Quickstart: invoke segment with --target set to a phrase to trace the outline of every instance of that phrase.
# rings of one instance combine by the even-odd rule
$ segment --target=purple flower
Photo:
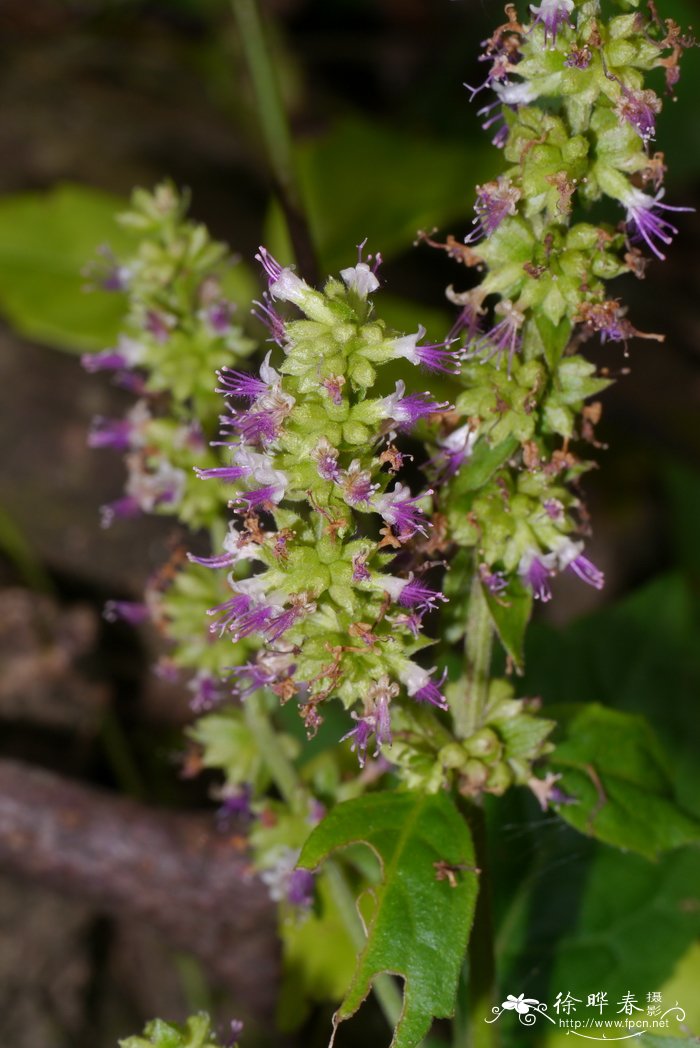
[[[130,369],[139,365],[144,358],[144,349],[143,345],[128,337],[121,337],[116,348],[111,348],[95,353],[86,353],[81,356],[81,363],[84,369],[92,374],[105,370],[113,370]]]
[[[230,1022],[229,1035],[225,1044],[224,1048],[237,1048],[237,1043],[244,1029],[244,1023],[240,1020],[235,1019]]]
[[[521,191],[513,185],[507,176],[501,175],[498,179],[477,187],[477,201],[475,205],[476,217],[472,223],[477,226],[474,232],[465,238],[465,243],[469,244],[491,235],[500,225],[504,219],[517,213],[517,204],[521,197]]]
[[[551,599],[550,579],[554,572],[554,566],[556,562],[556,556],[552,553],[543,555],[535,551],[527,551],[521,558],[518,568],[518,574],[525,585],[532,590],[534,598],[546,602]]]
[[[264,326],[267,327],[273,341],[281,346],[286,342],[286,335],[284,322],[272,305],[270,296],[266,291],[262,297],[263,301],[255,300],[253,304],[256,308],[251,311],[253,316]]]
[[[143,511],[141,506],[136,498],[130,495],[126,495],[115,500],[100,507],[100,521],[101,527],[105,529],[111,527],[115,519],[133,519],[141,515]]]
[[[560,570],[570,569],[583,581],[597,589],[602,589],[605,581],[604,573],[582,554],[583,544],[579,542],[574,542],[563,537],[556,550],[556,555]]]
[[[245,443],[253,446],[271,444],[277,439],[280,431],[280,422],[270,410],[261,411],[235,412],[231,417],[221,416],[222,427],[228,427],[239,433]]]
[[[639,135],[645,144],[655,138],[655,118],[662,108],[661,102],[653,90],[632,90],[621,84],[621,95],[614,109],[621,122],[627,121]]]
[[[215,815],[220,828],[225,829],[231,819],[249,821],[253,818],[251,803],[253,796],[253,791],[250,783],[244,783],[239,788],[229,787],[223,789],[220,794],[221,804]]]
[[[396,355],[404,358],[414,365],[420,365],[431,371],[446,373],[458,373],[460,369],[457,350],[448,349],[450,342],[445,342],[420,346],[417,342],[425,336],[427,330],[420,325],[417,333],[401,337],[394,341],[393,346]]]
[[[110,600],[106,602],[103,611],[103,615],[106,620],[111,623],[121,620],[133,626],[139,625],[150,619],[150,613],[146,604],[142,602],[138,602],[115,600]]]
[[[286,489],[286,482],[284,485],[276,484],[270,484],[260,488],[243,492],[233,500],[237,503],[244,503],[250,508],[272,504],[277,505],[283,499]]]
[[[198,467],[193,467],[195,472],[200,479],[213,479],[221,481],[225,483],[234,483],[243,477],[249,475],[250,469],[243,466],[225,466],[202,469]]]
[[[395,392],[381,400],[378,405],[384,417],[389,418],[399,424],[400,429],[409,429],[424,417],[450,407],[448,402],[438,403],[433,400],[428,392],[405,395],[405,384],[401,379],[396,382]]]
[[[224,299],[222,299],[203,310],[201,315],[215,335],[224,336],[230,331],[232,317],[236,307],[234,304]]]
[[[295,274],[291,267],[282,267],[262,245],[255,257],[262,265],[268,280],[268,289],[271,297],[291,302],[300,306],[310,291],[309,285]]]
[[[576,45],[571,46],[564,63],[566,67],[579,69],[583,70],[588,68],[592,59],[592,53],[588,45],[584,44],[581,48]]]
[[[127,450],[131,445],[131,425],[127,419],[108,419],[97,415],[93,420],[88,436],[88,447],[98,449],[107,448],[119,451]]]
[[[305,869],[295,868],[289,875],[286,894],[287,902],[294,906],[307,909],[311,906],[314,897],[315,877],[311,871]]]
[[[492,65],[486,78],[480,86],[474,87],[466,83],[464,85],[470,92],[470,103],[483,90],[488,87],[492,86],[494,82],[501,82],[507,80],[508,75],[512,68],[513,57],[506,51],[502,51],[494,55],[488,53],[480,56],[479,61],[491,61]]]
[[[199,714],[210,710],[220,703],[223,697],[221,681],[209,672],[201,670],[189,681],[188,688],[193,693],[189,704],[194,713]]]
[[[401,672],[400,677],[407,690],[409,696],[419,702],[430,704],[444,710],[448,710],[448,704],[440,690],[447,676],[447,672],[445,669],[437,682],[432,679],[432,674],[436,671],[436,667],[426,670],[409,661]]]
[[[479,567],[479,573],[481,581],[484,586],[492,595],[496,595],[504,590],[508,587],[508,582],[505,576],[502,572],[498,571],[493,572],[486,564],[482,563]]]
[[[407,580],[388,576],[381,576],[381,585],[393,600],[404,607],[413,608],[424,611],[436,609],[440,601],[447,603],[447,599],[442,592],[434,590],[415,578],[412,571]]]
[[[478,437],[478,431],[469,422],[449,434],[438,442],[439,449],[429,462],[435,469],[436,476],[445,479],[455,475],[466,461],[471,457],[473,449]]]
[[[291,653],[263,650],[258,653],[255,660],[230,669],[230,673],[237,681],[232,692],[234,696],[242,700],[255,691],[273,686],[286,680],[294,669]]]
[[[292,594],[290,606],[281,611],[269,619],[264,628],[267,639],[272,642],[278,639],[294,625],[298,619],[305,615],[312,614],[316,611],[316,604],[307,593]]]
[[[366,504],[377,489],[377,485],[372,483],[371,472],[362,469],[360,460],[353,460],[347,470],[341,471],[338,483],[342,491],[343,497],[346,503],[351,506]]]
[[[337,462],[338,456],[338,452],[325,437],[322,437],[312,455],[316,459],[318,475],[324,480],[340,484],[341,472]]]
[[[144,327],[147,332],[152,335],[156,342],[162,344],[168,341],[170,333],[176,322],[174,318],[170,315],[161,313],[155,310],[149,310],[147,313]]]
[[[218,630],[221,634],[226,628],[231,628],[239,618],[247,613],[252,604],[252,599],[247,593],[236,592],[233,597],[207,611],[208,616],[219,616],[218,621],[209,627],[211,632]]]
[[[507,354],[509,375],[511,369],[514,356],[519,351],[521,344],[520,330],[525,320],[524,314],[517,309],[510,300],[503,300],[496,305],[495,312],[503,315],[503,319],[475,342],[473,348],[466,353],[468,357],[481,356],[482,363],[496,357],[498,362],[496,366],[500,367],[503,356]]]
[[[399,540],[409,538],[417,532],[427,536],[427,522],[423,513],[416,504],[432,492],[429,488],[423,495],[413,497],[408,487],[397,482],[392,492],[387,492],[374,498],[373,505],[388,524],[397,529]]]
[[[570,24],[569,20],[574,7],[574,0],[542,0],[539,7],[530,4],[530,10],[536,17],[532,27],[540,23],[544,29],[545,47],[549,38],[551,42],[551,48],[555,49],[557,32],[561,26]]]
[[[632,228],[635,239],[644,241],[657,258],[665,261],[665,256],[658,246],[657,241],[670,246],[674,234],[678,233],[677,228],[659,214],[659,210],[679,212],[690,212],[696,209],[688,207],[673,207],[660,202],[664,194],[663,188],[653,197],[632,186],[622,202],[627,211],[626,220]]]
[[[241,372],[227,368],[223,368],[215,373],[221,385],[215,391],[226,396],[236,396],[246,399],[251,402],[268,392],[268,385],[257,376],[250,373]]]
[[[399,687],[385,675],[371,686],[366,696],[364,712],[362,716],[351,710],[351,716],[356,723],[354,728],[340,739],[341,742],[352,738],[351,750],[357,754],[359,764],[361,768],[365,765],[368,746],[373,734],[377,743],[373,756],[378,758],[382,745],[391,745],[392,741],[390,709],[390,702],[399,694]]]
[[[367,551],[361,551],[353,556],[352,562],[353,566],[352,579],[353,582],[362,582],[370,580],[371,574],[366,564],[369,554]]]

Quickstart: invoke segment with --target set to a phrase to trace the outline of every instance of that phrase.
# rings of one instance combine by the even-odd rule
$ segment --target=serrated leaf
[[[561,787],[578,802],[561,806],[558,813],[580,831],[610,844],[654,858],[662,851],[700,840],[700,824],[676,804],[665,754],[649,725],[643,717],[605,708],[595,703],[583,705],[571,705],[548,711],[558,722],[558,742],[549,762],[562,776]]]
[[[491,617],[501,642],[518,669],[522,669],[524,662],[523,653],[525,634],[531,616],[533,602],[532,591],[517,580],[513,580],[506,593],[496,597],[484,586],[484,593]]]
[[[0,309],[21,334],[52,346],[77,351],[97,349],[110,344],[117,336],[125,308],[125,297],[119,294],[86,293],[83,269],[94,257],[98,246],[108,243],[117,255],[130,252],[135,238],[116,223],[115,216],[126,205],[122,199],[86,186],[63,184],[50,191],[19,194],[0,198]]]
[[[368,923],[366,944],[360,954],[350,987],[333,1020],[336,1025],[354,1014],[370,991],[373,978],[386,971],[404,978],[404,1006],[392,1040],[392,1048],[415,1048],[430,1029],[433,1019],[453,1015],[457,982],[472,924],[477,891],[473,846],[469,828],[446,794],[425,795],[407,792],[368,795],[337,805],[312,832],[304,847],[298,864],[314,869],[336,849],[363,842],[376,853],[382,865],[382,883],[374,888],[374,909]],[[446,879],[438,879],[437,862],[456,868],[454,886]]]

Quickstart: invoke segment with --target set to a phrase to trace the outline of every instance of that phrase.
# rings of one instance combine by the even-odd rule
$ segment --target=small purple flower
[[[230,629],[239,618],[247,613],[251,606],[252,600],[248,593],[236,592],[233,597],[207,611],[208,616],[219,616],[218,621],[209,627],[211,633],[218,630],[220,634],[226,629]]]
[[[458,351],[447,348],[451,345],[447,341],[440,343],[419,346],[418,341],[426,335],[426,329],[420,325],[417,333],[401,337],[394,341],[393,346],[396,355],[404,358],[414,365],[420,365],[433,372],[441,372],[447,374],[459,372],[460,368],[458,357]]]
[[[507,176],[502,175],[495,180],[477,187],[477,201],[475,205],[476,218],[472,222],[478,227],[470,235],[465,238],[465,243],[470,244],[489,236],[496,231],[506,217],[517,214],[517,205],[521,197],[521,191],[515,187]]]
[[[554,567],[557,557],[553,554],[541,554],[535,551],[527,551],[521,558],[518,568],[518,574],[525,585],[532,591],[534,598],[546,602],[551,599],[550,579],[554,573]]]
[[[150,309],[147,313],[144,326],[146,331],[159,343],[162,344],[168,341],[172,329],[175,325],[176,321],[172,316]]]
[[[292,267],[282,267],[262,245],[255,256],[256,260],[260,262],[268,279],[268,290],[271,297],[291,302],[297,305],[301,305],[305,297],[311,290],[308,284],[294,273]]]
[[[224,299],[222,299],[212,304],[202,311],[202,317],[215,335],[224,336],[230,331],[232,318],[236,305]]]
[[[369,555],[367,551],[361,551],[353,556],[352,562],[353,566],[352,579],[353,582],[362,582],[370,580],[372,574],[366,566],[367,560]]]
[[[657,258],[665,261],[665,256],[658,246],[658,241],[666,245],[671,245],[673,235],[678,233],[677,228],[659,214],[659,210],[679,212],[693,212],[695,208],[685,207],[674,207],[660,202],[664,194],[663,188],[653,197],[631,186],[623,202],[627,212],[626,221],[632,228],[635,239],[644,241]]]
[[[269,641],[273,642],[277,640],[288,630],[294,626],[298,619],[305,615],[313,614],[316,609],[316,604],[307,593],[294,594],[290,599],[290,606],[270,618],[264,628],[265,635]]]
[[[357,754],[358,762],[361,768],[365,767],[368,745],[373,734],[375,737],[376,745],[373,757],[378,757],[383,745],[391,745],[392,741],[390,709],[390,703],[399,693],[398,685],[390,681],[389,677],[385,675],[371,686],[366,696],[364,712],[362,716],[351,710],[351,716],[356,723],[354,728],[340,739],[341,742],[352,738],[351,750]]]
[[[92,422],[87,441],[89,447],[95,449],[108,448],[112,450],[123,451],[128,449],[131,445],[131,425],[127,419],[109,419],[97,415]]]
[[[662,106],[661,101],[653,90],[633,90],[621,84],[621,96],[614,108],[621,122],[627,121],[639,135],[645,144],[655,138],[655,117],[661,110]]]
[[[447,599],[442,592],[434,590],[415,578],[412,571],[407,580],[384,575],[381,580],[381,585],[397,603],[404,607],[425,611],[437,608],[439,602],[447,602]]]
[[[235,502],[245,504],[250,508],[259,507],[263,507],[267,504],[272,504],[277,505],[283,499],[286,489],[286,485],[274,484],[270,484],[261,488],[249,490],[241,493],[236,497]]]
[[[251,802],[253,798],[253,790],[250,783],[245,783],[238,787],[225,787],[219,795],[221,804],[216,813],[217,823],[221,829],[226,829],[231,820],[242,820],[248,822],[253,819],[253,812],[251,806]]]
[[[486,78],[480,86],[474,87],[466,83],[464,85],[470,92],[470,103],[484,89],[492,86],[494,82],[501,82],[506,80],[513,67],[512,64],[512,58],[505,50],[495,54],[485,54],[480,56],[479,61],[491,61],[492,65]]]
[[[430,465],[434,467],[436,476],[442,479],[453,477],[471,456],[478,437],[478,430],[468,422],[438,441],[439,450],[430,461]]]
[[[397,380],[394,393],[382,399],[378,405],[384,417],[392,419],[400,429],[409,429],[424,417],[451,407],[448,402],[439,403],[433,400],[428,392],[405,395],[405,383],[401,380]]]
[[[111,623],[118,621],[123,621],[133,626],[141,625],[150,618],[150,613],[146,604],[142,602],[138,602],[115,600],[110,600],[106,602],[103,611],[103,615],[106,620]]]
[[[602,589],[605,581],[604,573],[582,554],[583,544],[566,539],[562,539],[556,550],[560,570],[570,569],[583,581],[597,589]]]
[[[255,308],[251,311],[253,316],[264,326],[267,328],[273,341],[280,346],[283,346],[286,341],[286,334],[284,322],[272,305],[270,296],[266,291],[262,297],[262,301],[258,300],[254,300],[254,304]]]
[[[316,460],[318,473],[321,478],[329,482],[340,483],[341,475],[341,471],[338,465],[338,452],[325,437],[320,439],[313,455]]]
[[[392,492],[387,492],[374,498],[373,505],[388,524],[396,529],[401,540],[409,538],[418,532],[427,536],[427,522],[423,513],[416,504],[428,495],[433,493],[430,489],[422,495],[413,497],[408,487],[397,482]]]
[[[561,521],[563,518],[564,508],[562,503],[559,499],[553,498],[548,498],[543,501],[543,507],[549,519],[553,521]]]
[[[81,363],[84,369],[90,373],[95,373],[105,370],[127,370],[138,366],[144,358],[144,349],[143,345],[128,337],[120,337],[117,347],[108,349],[95,353],[86,353],[81,356]]]
[[[244,1024],[241,1020],[233,1019],[230,1023],[229,1035],[223,1048],[237,1048],[237,1043],[244,1029]]]
[[[583,70],[588,68],[592,59],[592,52],[588,45],[585,44],[581,47],[574,45],[570,48],[565,60],[564,65],[568,67]]]
[[[543,25],[545,46],[550,39],[551,49],[555,49],[557,32],[563,25],[570,25],[569,19],[574,8],[574,0],[542,0],[539,7],[530,4],[530,11],[536,16],[533,27],[538,24]]]
[[[194,713],[199,714],[210,710],[219,704],[223,698],[223,694],[221,686],[221,681],[209,672],[201,670],[189,681],[188,688],[193,693],[189,704]]]
[[[409,696],[419,702],[430,704],[446,711],[449,707],[447,701],[440,691],[448,673],[445,669],[437,682],[432,679],[432,675],[436,670],[436,666],[428,670],[409,662],[400,674],[401,679],[407,690]]]
[[[246,372],[241,372],[227,368],[223,368],[215,373],[220,383],[215,392],[228,396],[237,396],[252,402],[268,392],[268,385],[257,376]]]
[[[366,504],[377,489],[377,485],[372,483],[371,472],[363,470],[359,460],[353,460],[347,470],[341,471],[338,483],[346,503],[351,506]]]
[[[313,904],[315,881],[315,876],[311,871],[296,867],[289,875],[286,894],[287,902],[293,906],[307,909]]]
[[[86,287],[90,290],[99,289],[109,292],[121,292],[127,290],[132,274],[130,267],[120,264],[109,245],[102,245],[96,250],[99,258],[88,264],[82,274],[87,277],[90,282]]]
[[[285,681],[293,670],[292,655],[284,652],[280,653],[269,650],[263,650],[258,653],[255,660],[230,669],[231,676],[238,680],[232,691],[232,695],[242,700],[254,692]]]
[[[200,479],[214,479],[226,483],[234,483],[243,477],[249,475],[250,471],[249,468],[241,466],[225,466],[202,469],[198,467],[193,467],[195,472]]]
[[[271,411],[265,410],[261,411],[235,412],[231,417],[221,416],[222,428],[227,427],[237,431],[245,443],[254,446],[263,446],[273,443],[280,434],[280,422]]]
[[[479,567],[479,574],[481,581],[484,586],[491,594],[495,596],[500,593],[508,587],[508,581],[503,573],[499,571],[491,571],[487,564],[482,563]]]
[[[134,497],[130,495],[125,495],[115,500],[100,507],[100,523],[102,528],[106,529],[112,526],[115,520],[120,519],[133,519],[141,515],[143,511],[139,501]]]
[[[481,357],[482,362],[487,362],[496,356],[498,368],[500,367],[503,357],[507,355],[509,375],[513,359],[521,346],[520,330],[525,320],[524,314],[514,306],[510,300],[503,300],[497,304],[495,310],[496,314],[503,315],[503,319],[474,343],[473,348],[467,351],[466,357]]]

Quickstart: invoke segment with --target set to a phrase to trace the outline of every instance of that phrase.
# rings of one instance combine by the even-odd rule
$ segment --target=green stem
[[[297,175],[292,139],[275,68],[267,42],[256,0],[231,0],[253,85],[257,110],[269,165],[285,215],[297,261],[309,282],[316,283],[318,274],[315,252],[304,212],[302,196]]]
[[[465,650],[465,688],[462,694],[452,699],[452,712],[455,730],[458,737],[467,738],[479,729],[488,702],[493,636],[493,625],[478,571],[475,570],[472,578],[466,627]]]
[[[247,697],[243,705],[248,726],[254,734],[265,760],[270,774],[282,797],[292,810],[298,813],[305,810],[305,791],[297,775],[296,769],[281,744],[279,736],[272,725],[267,712],[264,693],[256,692]]]

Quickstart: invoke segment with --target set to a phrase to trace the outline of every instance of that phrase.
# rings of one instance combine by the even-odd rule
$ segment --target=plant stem
[[[467,969],[466,1007],[456,1020],[453,1048],[498,1048],[500,1037],[495,1025],[484,1020],[492,1018],[492,1009],[496,1001],[496,971],[495,966],[491,890],[487,849],[486,826],[483,809],[475,805],[470,808],[468,820],[473,834],[476,858],[480,871],[480,886],[474,923],[469,942]]]
[[[472,579],[466,627],[465,650],[465,690],[460,696],[453,697],[451,706],[456,736],[466,739],[479,728],[488,701],[493,635],[493,625],[478,571],[475,569]]]
[[[247,723],[257,740],[271,776],[282,797],[292,810],[298,813],[304,809],[305,799],[305,792],[292,762],[282,746],[278,735],[271,723],[267,712],[264,694],[260,692],[255,692],[248,696],[243,704]]]
[[[252,81],[261,129],[271,173],[284,211],[297,261],[306,278],[312,283],[317,283],[318,270],[314,248],[304,210],[297,173],[292,139],[275,68],[269,49],[256,0],[232,0],[232,6],[240,33]]]
[[[279,736],[270,722],[263,694],[256,692],[247,697],[244,704],[246,720],[258,741],[270,774],[282,797],[294,812],[305,811],[307,795],[294,766],[281,745]],[[366,938],[357,910],[355,898],[340,865],[330,860],[326,865],[325,871],[335,905],[347,929],[354,946],[359,951],[365,946]],[[389,976],[380,976],[373,982],[373,990],[389,1025],[394,1027],[398,1021],[403,1005],[401,992]]]

